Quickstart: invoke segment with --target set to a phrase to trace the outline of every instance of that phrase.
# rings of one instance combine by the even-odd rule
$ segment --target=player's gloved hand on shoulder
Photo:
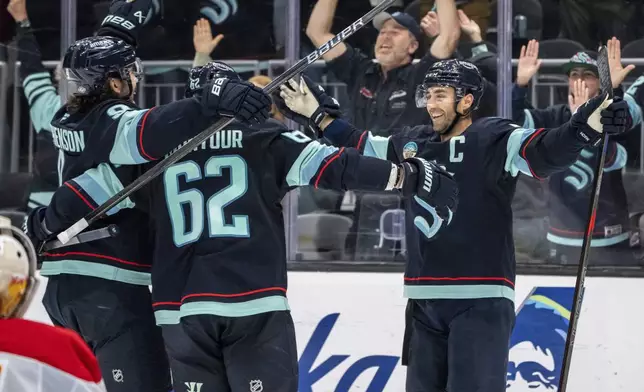
[[[632,125],[632,120],[627,102],[618,96],[613,99],[608,99],[608,94],[601,94],[598,96],[594,97],[578,108],[571,118],[571,124],[576,130],[579,137],[591,146],[597,146],[601,140],[601,137],[604,132],[608,135],[613,135],[622,133],[630,129]]]
[[[404,171],[404,178],[401,190],[403,194],[413,200],[415,205],[412,209],[419,214],[414,217],[414,223],[427,239],[433,238],[441,227],[444,221],[451,224],[452,216],[456,211],[458,203],[458,186],[451,174],[434,162],[417,157],[404,160],[401,165]]]
[[[98,31],[97,35],[101,35],[112,36],[123,40],[131,45],[136,46],[138,35],[148,16],[151,16],[152,0],[112,0],[109,8],[108,15],[104,18]]]
[[[278,109],[288,118],[302,125],[309,127],[314,131],[319,131],[319,125],[326,115],[336,118],[341,117],[341,112],[338,101],[334,98],[327,94],[325,90],[305,75],[301,75],[299,82],[293,79],[291,79],[281,86],[279,94],[277,92],[273,93],[273,98]]]
[[[37,252],[41,249],[42,245],[50,238],[53,233],[48,230],[45,224],[45,217],[46,207],[40,207],[32,210],[26,217],[23,226],[23,231],[32,242]]]
[[[225,78],[217,78],[204,87],[201,98],[201,101],[206,114],[212,116],[216,116],[235,117],[239,120],[248,123],[263,124],[270,116],[270,111],[272,102],[269,95],[259,88],[248,82]]]

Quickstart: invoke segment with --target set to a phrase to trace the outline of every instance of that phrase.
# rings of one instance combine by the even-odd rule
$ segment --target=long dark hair
[[[69,99],[67,103],[67,110],[69,114],[80,113],[86,113],[102,102],[112,99],[124,99],[120,96],[110,87],[110,77],[105,82],[101,90],[91,95],[79,95],[73,94]]]

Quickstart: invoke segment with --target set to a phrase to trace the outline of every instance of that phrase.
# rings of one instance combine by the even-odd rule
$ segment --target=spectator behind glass
[[[421,83],[428,68],[439,59],[449,58],[455,49],[460,33],[454,0],[438,0],[437,4],[440,23],[440,31],[426,55],[416,64],[411,63],[423,37],[420,27],[410,15],[398,12],[392,14],[382,13],[374,18],[374,26],[380,31],[374,46],[374,51],[377,64],[367,55],[345,43],[340,44],[324,54],[323,58],[334,75],[347,85],[349,100],[348,116],[356,127],[371,130],[374,134],[386,136],[405,126],[427,123],[431,120],[425,110],[416,108],[414,98],[416,86]],[[306,32],[315,46],[320,46],[333,37],[331,30],[333,18],[338,0],[318,0],[310,16]]]
[[[550,195],[548,206],[549,222],[547,237],[552,262],[566,264],[577,264],[588,215],[588,203],[591,195],[594,171],[598,163],[601,146],[583,149],[577,161],[569,168],[551,176],[548,184]],[[556,105],[543,109],[535,109],[527,101],[527,85],[538,70],[541,62],[538,58],[539,44],[533,40],[522,48],[518,66],[516,84],[513,90],[513,119],[524,127],[537,128],[556,127],[570,120],[572,113],[589,99],[600,93],[596,53],[588,51],[575,54],[562,68],[569,80],[569,104]],[[630,227],[628,206],[622,178],[622,171],[627,159],[626,149],[611,138],[609,142],[596,218],[596,224],[591,243],[590,263],[603,265],[610,264],[633,265],[638,262],[628,247],[633,234]],[[612,82],[616,97],[622,97],[628,102],[632,128],[638,131],[642,116],[642,110],[630,92],[624,93],[620,86],[626,76],[635,66],[622,67],[620,41],[614,37],[607,43]]]
[[[478,26],[480,26],[480,41],[484,41],[487,30],[491,13],[490,0],[456,0],[455,3],[458,9]],[[431,12],[435,15],[436,3],[434,0],[415,0],[406,7],[404,11],[412,16],[418,21],[420,21]],[[429,37],[432,38],[436,36],[438,32],[435,34]]]
[[[61,182],[57,168],[62,164],[60,161],[61,157],[54,147],[51,132],[50,124],[56,112],[62,105],[62,101],[53,82],[50,74],[43,65],[39,46],[35,36],[29,19],[25,0],[11,0],[7,9],[15,21],[16,25],[18,59],[21,63],[19,71],[24,93],[28,103],[30,119],[36,132],[35,177],[29,200],[29,209],[48,205],[54,192]],[[56,82],[60,81],[60,66],[55,73]]]

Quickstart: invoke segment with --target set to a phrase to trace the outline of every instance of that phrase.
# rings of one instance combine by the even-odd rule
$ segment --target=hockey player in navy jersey
[[[150,7],[150,0],[114,0],[97,36],[79,40],[68,49],[63,60],[64,80],[69,96],[66,103],[55,115],[51,125],[53,143],[64,154],[63,180],[67,181],[91,169],[92,173],[75,184],[67,182],[63,185],[69,192],[79,193],[81,187],[90,188],[103,197],[120,184],[117,173],[131,170],[128,166],[158,160],[179,144],[194,136],[223,115],[236,116],[244,121],[263,122],[269,117],[270,97],[252,84],[236,80],[221,79],[217,86],[205,86],[209,94],[147,109],[138,108],[132,101],[141,70],[135,51],[137,32],[143,23]],[[149,289],[153,247],[152,234],[142,222],[148,222],[147,210],[127,209],[121,213],[116,212],[134,203],[135,195],[108,212],[108,217],[95,224],[91,229],[118,224],[121,236],[44,252],[41,275],[49,277],[43,303],[53,323],[75,330],[82,336],[97,356],[108,388],[112,391],[135,391],[166,392],[171,389],[169,366],[160,328],[155,325]],[[41,208],[31,211],[25,229],[36,242],[49,237],[58,227],[42,225],[47,209]],[[90,200],[79,199],[90,206]]]
[[[410,197],[416,204],[417,231],[425,234],[437,209],[448,218],[457,208],[457,188],[450,175],[437,166],[420,158],[411,158],[396,164],[360,155],[356,149],[331,147],[312,140],[299,131],[290,131],[281,123],[271,119],[264,124],[248,126],[237,121],[213,136],[184,158],[170,167],[141,192],[137,206],[149,211],[156,236],[152,272],[154,306],[157,323],[162,326],[170,358],[175,389],[180,390],[191,385],[204,391],[240,391],[256,390],[296,392],[298,384],[298,366],[295,333],[287,299],[286,243],[281,201],[289,190],[301,186],[332,189],[397,190]],[[108,194],[89,185],[103,173],[92,169],[65,184],[56,192],[46,213],[45,225],[61,230],[73,223],[136,177],[137,173],[121,171]],[[188,93],[207,94],[210,88],[196,88],[219,78],[240,79],[231,68],[221,63],[213,63],[192,71]],[[322,129],[330,122],[330,118],[321,122]]]
[[[392,137],[375,137],[368,131],[359,131],[342,119],[336,119],[324,129],[323,135],[336,145],[358,148],[363,154],[397,162],[413,155],[435,160],[453,175],[459,186],[459,207],[450,225],[439,229],[435,241],[423,241],[413,229],[413,219],[407,219],[407,234],[408,257],[404,279],[404,295],[408,298],[403,363],[407,365],[406,391],[496,392],[505,390],[509,340],[515,319],[514,306],[515,259],[512,232],[511,202],[518,174],[544,178],[571,165],[585,147],[598,144],[602,132],[618,133],[624,130],[628,107],[624,101],[610,103],[605,94],[590,100],[573,115],[570,121],[556,128],[544,129],[523,128],[505,119],[485,117],[472,123],[471,114],[478,107],[482,92],[482,77],[474,64],[457,60],[447,60],[433,64],[418,91],[416,104],[427,108],[433,124],[407,128]],[[304,118],[315,126],[320,113],[337,113],[337,107],[320,87],[305,79],[300,85],[296,82],[282,88],[280,110],[293,119]]]

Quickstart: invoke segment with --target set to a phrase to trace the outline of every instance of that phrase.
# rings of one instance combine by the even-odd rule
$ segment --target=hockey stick
[[[108,211],[163,172],[170,166],[180,160],[214,134],[230,124],[235,118],[222,118],[193,138],[173,154],[166,158],[122,190],[110,198],[96,209],[57,236],[59,241],[64,244],[84,230],[90,225],[100,218]],[[350,36],[369,22],[377,15],[393,4],[395,0],[383,0],[382,2],[330,40],[296,63],[275,79],[262,90],[269,94],[274,91],[281,85],[301,72],[327,52]]]
[[[58,240],[55,240],[45,243],[39,253],[42,253],[42,251],[48,251],[59,248],[93,241],[105,238],[112,237],[116,237],[119,233],[118,226],[113,224],[109,226],[84,233],[79,234],[68,242],[64,244]]]
[[[608,143],[608,136],[602,132],[602,148],[599,161],[594,173],[593,192],[591,196],[588,221],[585,230],[578,269],[572,307],[561,370],[559,386],[559,392],[565,392],[566,390],[578,321],[580,314],[585,288],[584,284],[587,271],[589,250],[595,223],[598,202],[606,155]],[[608,93],[608,98],[613,99],[613,91],[606,45],[602,45],[599,49],[597,64],[599,73],[601,93]]]

